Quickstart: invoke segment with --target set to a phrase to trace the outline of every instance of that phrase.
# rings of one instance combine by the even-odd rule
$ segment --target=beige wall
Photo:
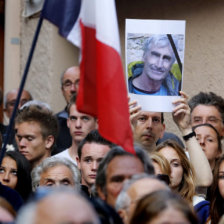
[[[40,100],[49,103],[54,111],[56,112],[64,108],[65,102],[62,96],[60,88],[60,77],[62,72],[68,67],[78,63],[78,49],[57,34],[57,28],[47,21],[44,21],[41,30],[36,47],[26,82],[25,87],[33,95],[34,99]],[[5,82],[4,85],[5,89],[4,93],[14,88],[18,88],[23,74],[26,62],[34,35],[39,18],[38,17],[28,18],[29,19],[22,17],[22,13],[24,5],[24,0],[19,1],[11,0],[6,0],[6,7],[5,36],[6,40],[5,47],[5,65],[4,78]],[[19,38],[20,42],[18,45],[10,43],[13,37]]]
[[[4,50],[5,48],[4,57],[4,88],[5,92],[16,87],[20,79],[20,42],[19,44],[20,38],[20,1],[11,0],[7,0],[6,2],[5,0],[5,43]]]
[[[186,20],[186,35],[185,56],[184,73],[183,90],[190,96],[192,96],[200,91],[212,91],[224,97],[223,85],[224,85],[223,65],[224,53],[224,28],[223,24],[224,18],[224,2],[220,0],[151,0],[132,1],[124,0],[117,0],[117,10],[119,18],[120,32],[122,47],[122,57],[125,58],[124,53],[124,42],[125,18],[142,19],[158,19],[181,20]],[[167,129],[179,133],[172,121],[172,117],[167,113],[165,117]]]
[[[122,57],[124,60],[124,40],[125,18],[150,19],[159,19],[186,20],[186,41],[185,54],[184,77],[183,89],[191,96],[201,91],[213,91],[224,97],[223,89],[224,79],[223,70],[224,48],[224,28],[223,24],[224,18],[224,0],[142,0],[116,0],[119,20],[122,49]],[[50,104],[55,111],[60,110],[65,104],[60,92],[60,87],[59,82],[61,72],[67,67],[78,62],[78,50],[69,43],[57,35],[56,29],[46,21],[43,26],[31,67],[29,77],[27,81],[26,88],[31,91],[35,98],[46,101]],[[23,71],[25,63],[35,28],[37,23],[37,19],[32,19],[26,20],[21,17],[21,42],[20,65],[21,63],[20,75]],[[166,115],[167,129],[177,132],[170,115]],[[6,82],[11,81],[12,74],[6,68],[5,73],[5,78]],[[8,65],[11,59],[8,55],[6,58],[6,65]],[[13,1],[13,4],[18,1],[12,0],[6,0],[8,4]],[[6,50],[6,55],[10,54]],[[9,86],[7,83],[4,85]]]
[[[36,48],[30,69],[28,78],[26,83],[26,87],[32,94],[34,98],[45,102],[49,103],[54,111],[57,112],[65,107],[65,103],[61,93],[60,86],[60,77],[62,72],[68,67],[74,64],[77,64],[78,53],[77,49],[63,38],[58,35],[56,27],[49,23],[48,21],[44,20],[38,40]],[[21,68],[21,72],[23,72],[27,57],[36,27],[39,18],[33,18],[31,19],[26,19],[26,23],[22,22],[22,31],[21,52],[22,52],[21,56],[22,64]]]

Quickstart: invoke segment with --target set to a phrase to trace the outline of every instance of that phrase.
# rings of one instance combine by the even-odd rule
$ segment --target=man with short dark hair
[[[65,109],[56,114],[58,120],[59,126],[59,133],[56,144],[57,144],[57,148],[53,151],[53,155],[58,153],[61,152],[72,145],[72,141],[67,124],[68,113],[67,110],[67,106],[69,103],[70,99],[72,95],[78,92],[79,83],[80,75],[80,70],[78,66],[73,66],[71,67],[70,67],[62,73],[61,78],[61,90],[63,95],[66,102],[66,106]]]
[[[96,176],[98,167],[100,162],[110,150],[113,145],[113,144],[102,137],[97,130],[93,130],[87,135],[79,145],[78,150],[78,154],[77,161],[78,167],[81,173],[81,179],[82,189],[88,194],[90,194],[90,190],[91,186],[95,183]]]
[[[67,149],[56,155],[55,156],[57,157],[66,158],[76,164],[76,159],[78,151],[78,146],[81,141],[86,137],[89,132],[98,128],[98,126],[97,119],[89,115],[84,113],[80,113],[77,109],[76,104],[76,94],[73,94],[67,107],[68,111],[68,114],[67,125],[69,129],[71,137],[72,137],[72,145]]]
[[[208,123],[212,125],[216,128],[219,133],[219,134],[222,138],[224,135],[224,99],[220,96],[219,96],[212,92],[207,93],[205,92],[201,92],[189,99],[189,105],[191,109],[191,120],[192,126],[198,125],[199,124]]]
[[[15,124],[16,140],[18,146],[19,152],[25,156],[27,160],[31,163],[32,168],[33,168],[46,158],[51,155],[51,151],[55,143],[58,131],[58,127],[57,120],[51,111],[47,109],[37,105],[32,105],[25,107],[21,110],[20,110],[15,120]]]
[[[154,174],[154,168],[150,159],[146,152],[140,148],[136,146],[135,148],[136,156],[126,151],[122,147],[116,146],[110,150],[101,162],[98,169],[97,174],[95,186],[99,197],[113,207],[115,206],[116,199],[118,195],[122,188],[123,184],[126,179],[130,179],[134,174],[142,173],[144,172],[150,174]]]
[[[134,141],[142,146],[146,150],[150,153],[155,149],[158,139],[163,137],[164,131],[165,131],[165,127],[163,113],[159,112],[156,112],[142,111],[140,107],[136,106],[136,102],[132,102],[131,104],[130,102],[130,118],[133,130]]]

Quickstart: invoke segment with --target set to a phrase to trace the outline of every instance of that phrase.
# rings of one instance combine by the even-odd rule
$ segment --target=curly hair
[[[73,179],[75,186],[77,190],[80,190],[80,173],[76,165],[72,163],[72,162],[65,158],[53,157],[55,156],[44,159],[39,165],[34,168],[31,173],[32,181],[32,190],[35,191],[36,191],[40,183],[41,179],[41,175],[49,169],[53,167],[60,166],[64,166],[68,168],[72,174]]]

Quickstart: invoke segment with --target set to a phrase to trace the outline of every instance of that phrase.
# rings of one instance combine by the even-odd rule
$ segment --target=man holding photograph
[[[174,53],[167,35],[154,35],[146,40],[143,57],[143,63],[135,63],[131,69],[132,76],[128,79],[129,87],[129,92],[132,93],[144,95],[146,94],[155,95],[161,95],[168,96],[179,95],[179,88],[180,82],[170,71],[175,61],[175,55]],[[173,38],[174,44],[178,50],[177,43],[177,39]]]

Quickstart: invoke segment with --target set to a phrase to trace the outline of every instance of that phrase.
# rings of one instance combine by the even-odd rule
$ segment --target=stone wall
[[[47,102],[51,105],[53,110],[56,112],[64,108],[65,104],[64,100],[61,93],[60,81],[60,77],[63,71],[68,67],[78,63],[78,51],[73,45],[69,43],[63,38],[58,35],[56,27],[49,23],[48,21],[44,20],[34,54],[28,77],[26,84],[26,88],[31,92],[35,99]],[[24,70],[25,65],[35,31],[39,18],[34,18],[26,19],[22,18],[21,47],[21,75]]]

